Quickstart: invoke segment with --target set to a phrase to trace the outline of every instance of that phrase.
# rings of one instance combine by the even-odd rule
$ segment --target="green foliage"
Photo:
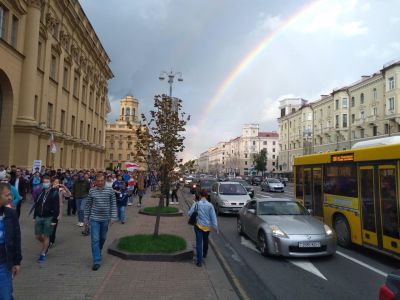
[[[148,207],[144,208],[144,212],[154,214],[158,211],[163,214],[172,213],[178,213],[179,211],[179,209],[175,207],[163,207],[159,208],[158,206],[154,207]]]
[[[186,241],[182,238],[178,236],[173,235],[163,234],[159,235],[156,239],[151,235],[138,234],[133,236],[128,236],[121,239],[116,247],[120,250],[125,251],[133,253],[169,253],[184,250],[186,249]]]
[[[259,153],[254,155],[253,158],[253,163],[257,172],[262,172],[263,175],[266,170],[267,160],[267,153],[266,149],[262,149]]]

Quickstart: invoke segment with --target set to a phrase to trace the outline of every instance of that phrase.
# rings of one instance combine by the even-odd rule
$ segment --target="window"
[[[275,152],[275,148],[274,149],[273,147],[272,152]]]
[[[339,99],[335,100],[335,109],[338,110],[339,108],[339,100],[337,100]]]
[[[351,124],[354,124],[355,120],[355,114],[352,114],[351,117]]]
[[[87,127],[87,138],[86,138],[88,142],[90,139],[90,124],[88,124]]]
[[[113,153],[110,153],[110,160],[113,160]]]
[[[53,104],[49,103],[48,102],[47,118],[47,126],[48,128],[52,128],[53,118]]]
[[[373,116],[377,116],[377,109],[378,111],[377,107],[373,107],[373,113],[372,111],[373,115]]]
[[[384,134],[389,134],[389,124],[384,124]]]
[[[73,91],[73,96],[78,97],[79,85],[79,76],[76,72],[74,76]]]
[[[4,39],[5,38],[6,28],[6,23],[7,15],[8,11],[4,7],[0,5],[0,38]]]
[[[38,118],[38,97],[39,96],[35,95],[34,104],[34,117],[36,121]]]
[[[18,25],[19,21],[17,17],[13,15],[12,18],[11,30],[10,43],[14,48],[16,48],[17,40]]]
[[[114,149],[114,143],[112,141],[110,144],[110,149]]]
[[[94,95],[92,88],[89,93],[89,108],[93,109]]]
[[[335,127],[338,128],[339,128],[339,115],[335,115]]]
[[[263,145],[267,145],[267,141],[263,141]]]
[[[354,107],[355,105],[355,98],[353,97],[351,97],[351,107]]]
[[[86,86],[87,85],[83,84],[82,89],[82,103],[86,104]]]
[[[378,89],[374,88],[373,87],[372,94],[373,101],[377,101],[377,90]]]
[[[69,89],[69,68],[68,66],[64,66],[63,81],[63,88],[67,89],[68,91]]]
[[[248,158],[248,154],[246,154],[248,153],[244,154],[245,158]]]
[[[97,134],[97,130],[95,127],[93,130],[93,143],[96,143]]]
[[[348,123],[347,118],[347,114],[343,114],[342,117],[342,126],[343,128],[347,128]]]
[[[121,142],[119,142],[119,148],[117,149],[122,150],[122,147],[123,143]]]
[[[84,133],[84,122],[82,121],[80,121],[80,139],[83,139]]]
[[[130,160],[131,156],[132,155],[128,153],[127,156],[127,160]]]
[[[253,146],[257,145],[256,144],[255,140],[254,142],[253,140]]]
[[[272,166],[275,166],[275,162],[272,162]]]
[[[361,105],[364,104],[364,93],[361,93],[360,96],[360,103]]]
[[[328,194],[344,196],[349,197],[357,197],[357,172],[355,164],[341,164],[339,165],[327,165],[325,169],[324,179],[324,193]]]
[[[50,73],[50,78],[54,79],[55,80],[56,80],[57,64],[57,58],[53,53],[51,56]]]
[[[360,138],[364,138],[365,134],[365,131],[362,127],[362,129],[360,129]]]
[[[363,119],[361,120],[365,119],[365,113],[366,112],[362,111],[360,113],[360,119]]]
[[[38,68],[43,69],[43,65],[42,61],[43,63],[42,57],[43,47],[43,43],[44,42],[40,41],[38,43],[38,51],[37,64]]]
[[[98,144],[102,144],[102,132],[103,131],[99,130],[98,140]]]
[[[122,154],[119,154],[118,156],[118,160],[121,161],[122,159]]]
[[[389,112],[393,112],[394,110],[394,97],[390,97],[392,98],[388,98],[388,102],[387,105]]]
[[[348,99],[346,98],[342,98],[342,108],[347,108],[348,106]]]
[[[377,136],[377,131],[378,127],[377,126],[373,126],[373,136]]]
[[[247,165],[247,161],[245,161],[245,165]]]
[[[394,77],[390,77],[388,80],[388,90],[390,91],[394,89],[395,87],[395,82]]]
[[[63,110],[61,110],[60,125],[60,130],[63,134],[65,130],[65,111]]]
[[[75,136],[75,123],[76,121],[75,116],[72,116],[71,119],[71,136]]]
[[[351,130],[351,135],[352,139],[355,139],[356,138],[354,129],[352,132]]]
[[[296,189],[295,194],[296,192],[296,198],[304,199],[303,198],[303,167],[297,166],[295,167],[296,185],[295,187]]]
[[[131,148],[132,144],[132,143],[129,142],[127,145],[127,149],[131,150],[132,146]]]
[[[379,169],[379,190],[382,212],[382,226],[383,234],[390,237],[396,239],[400,239],[399,228],[399,219],[395,216],[398,216],[397,200],[396,187],[397,186],[396,169],[394,168]]]
[[[273,141],[273,145],[276,145],[276,141]]]
[[[274,160],[276,156],[274,155],[272,155],[272,157]]]

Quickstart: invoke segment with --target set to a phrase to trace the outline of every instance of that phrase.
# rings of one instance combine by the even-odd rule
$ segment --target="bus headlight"
[[[331,236],[333,233],[332,229],[327,225],[325,223],[324,226],[325,232],[327,236]]]
[[[270,225],[271,231],[273,236],[278,237],[288,238],[288,236],[278,227],[280,226],[274,225]]]

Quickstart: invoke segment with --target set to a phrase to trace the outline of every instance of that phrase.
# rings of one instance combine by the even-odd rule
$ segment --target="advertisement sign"
[[[34,160],[32,166],[32,173],[33,173],[37,171],[39,171],[39,173],[42,165],[42,161],[40,160]]]

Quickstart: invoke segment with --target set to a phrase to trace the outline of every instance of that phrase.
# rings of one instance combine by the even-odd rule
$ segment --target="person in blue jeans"
[[[0,183],[0,299],[9,300],[13,299],[13,279],[19,274],[22,257],[21,252],[21,235],[19,223],[16,211],[8,207],[7,207],[11,201],[12,198],[10,189],[8,184]]]
[[[90,224],[92,256],[93,262],[92,270],[97,271],[100,267],[102,256],[102,251],[107,235],[108,228],[117,218],[117,209],[115,193],[113,189],[105,186],[105,181],[104,174],[100,173],[96,176],[95,186],[91,189],[87,198],[84,214],[84,221],[85,225]]]
[[[187,214],[190,216],[196,211],[197,215],[196,225],[195,223],[194,229],[196,240],[196,264],[198,267],[202,267],[203,258],[207,258],[208,248],[208,242],[209,234],[212,228],[216,229],[217,234],[219,233],[218,229],[218,225],[215,211],[213,206],[207,199],[208,192],[204,188],[200,192],[200,200],[194,203]]]
[[[117,207],[118,211],[118,218],[122,225],[123,223],[124,225],[126,217],[125,219],[125,217],[126,207],[128,203],[129,191],[128,191],[126,183],[124,183],[116,194]]]

